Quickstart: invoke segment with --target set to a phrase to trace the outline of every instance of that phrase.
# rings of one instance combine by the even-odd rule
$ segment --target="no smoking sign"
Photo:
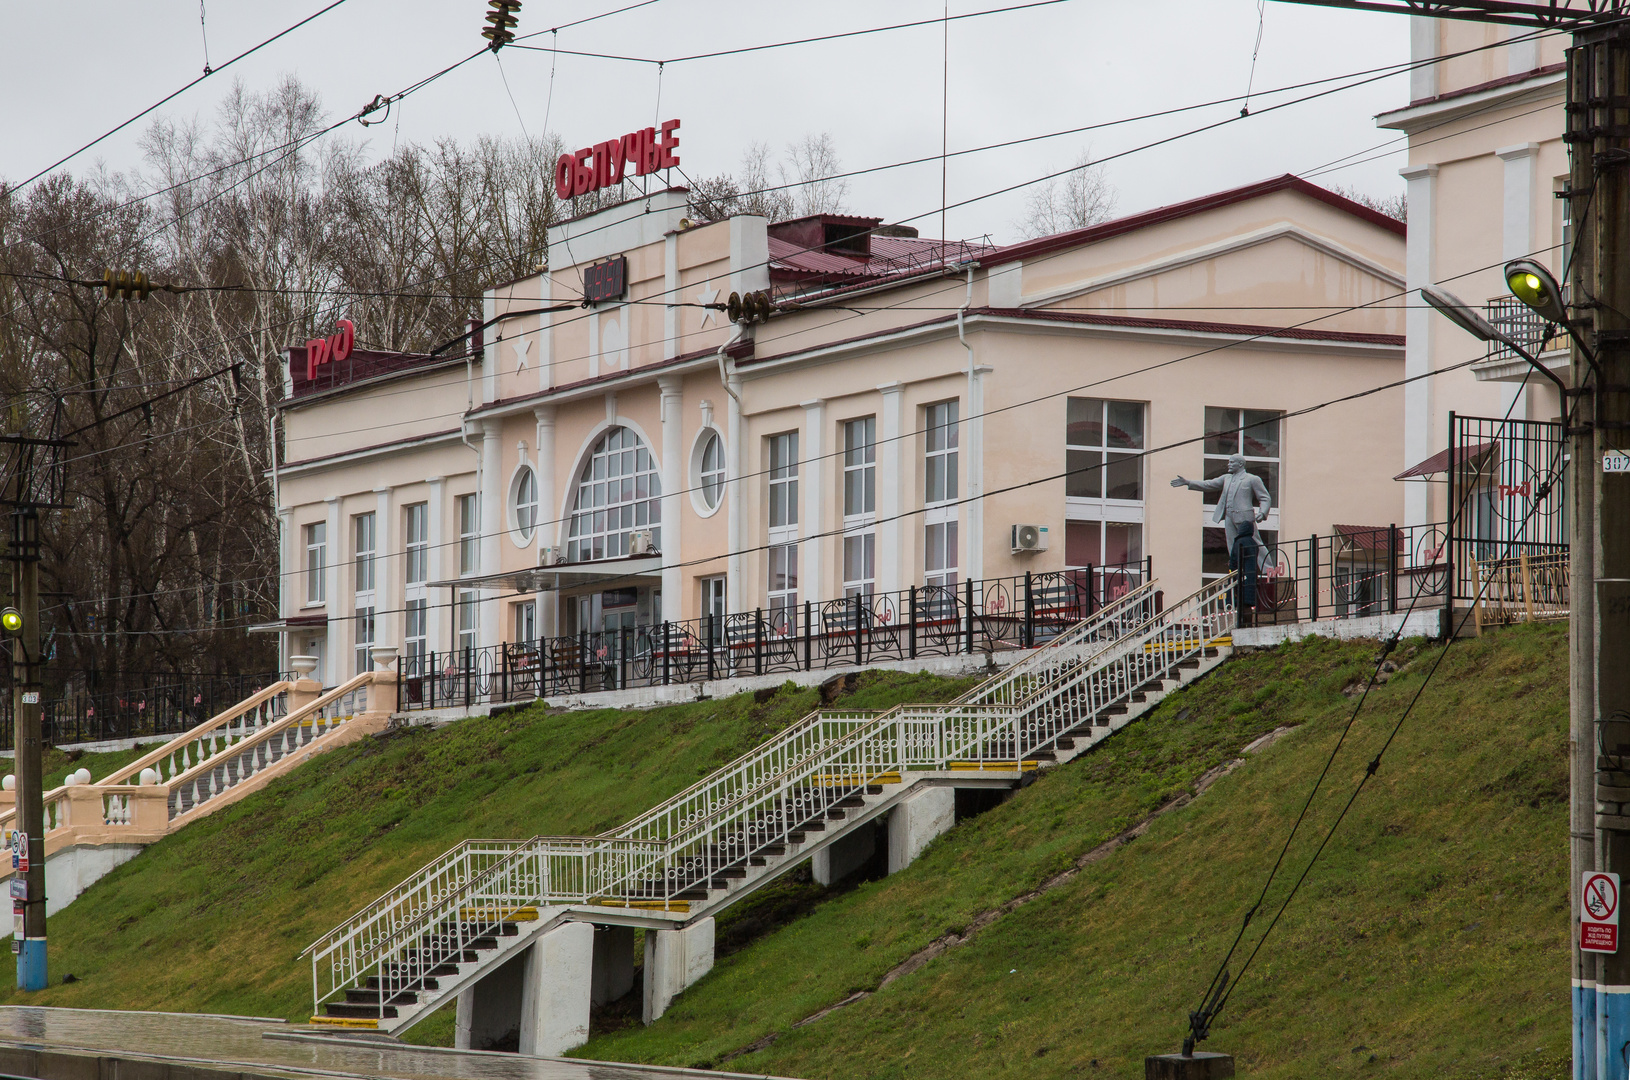
[[[1583,874],[1580,915],[1580,947],[1583,952],[1616,953],[1618,948],[1619,910],[1619,876],[1614,873],[1588,871]]]

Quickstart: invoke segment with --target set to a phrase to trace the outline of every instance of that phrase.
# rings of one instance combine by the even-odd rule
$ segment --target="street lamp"
[[[1483,341],[1496,341],[1510,349],[1557,386],[1560,393],[1566,394],[1566,383],[1528,351],[1507,335],[1501,332],[1479,313],[1446,289],[1430,284],[1420,288],[1421,296],[1427,303],[1465,331]],[[1534,292],[1542,293],[1545,280],[1555,287],[1554,279],[1534,264],[1543,276],[1540,287]],[[1528,303],[1520,293],[1518,299]]]

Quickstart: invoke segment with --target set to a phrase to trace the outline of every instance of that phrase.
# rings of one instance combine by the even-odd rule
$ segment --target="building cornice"
[[[1526,74],[1495,80],[1413,103],[1407,107],[1378,115],[1376,121],[1378,127],[1400,130],[1410,133],[1468,115],[1561,93],[1566,81],[1564,65],[1551,65]]]
[[[281,479],[316,473],[358,461],[391,456],[445,444],[456,445],[461,442],[462,428],[383,443],[285,464],[279,467],[278,474]]]

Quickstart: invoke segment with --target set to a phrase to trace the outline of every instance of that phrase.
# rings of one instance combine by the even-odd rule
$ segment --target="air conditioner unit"
[[[636,556],[649,555],[655,552],[653,536],[652,532],[648,530],[641,530],[633,533],[630,542],[630,555]]]
[[[1011,550],[1013,554],[1032,554],[1048,550],[1048,527],[1043,525],[1027,524],[1014,524],[1011,529]]]
[[[545,546],[540,550],[539,561],[539,566],[550,566],[563,564],[567,561],[564,549],[556,546]]]

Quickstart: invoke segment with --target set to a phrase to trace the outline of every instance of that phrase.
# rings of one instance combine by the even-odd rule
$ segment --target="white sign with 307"
[[[1603,460],[1603,472],[1609,474],[1617,473],[1630,474],[1630,452],[1611,450],[1604,453]]]

